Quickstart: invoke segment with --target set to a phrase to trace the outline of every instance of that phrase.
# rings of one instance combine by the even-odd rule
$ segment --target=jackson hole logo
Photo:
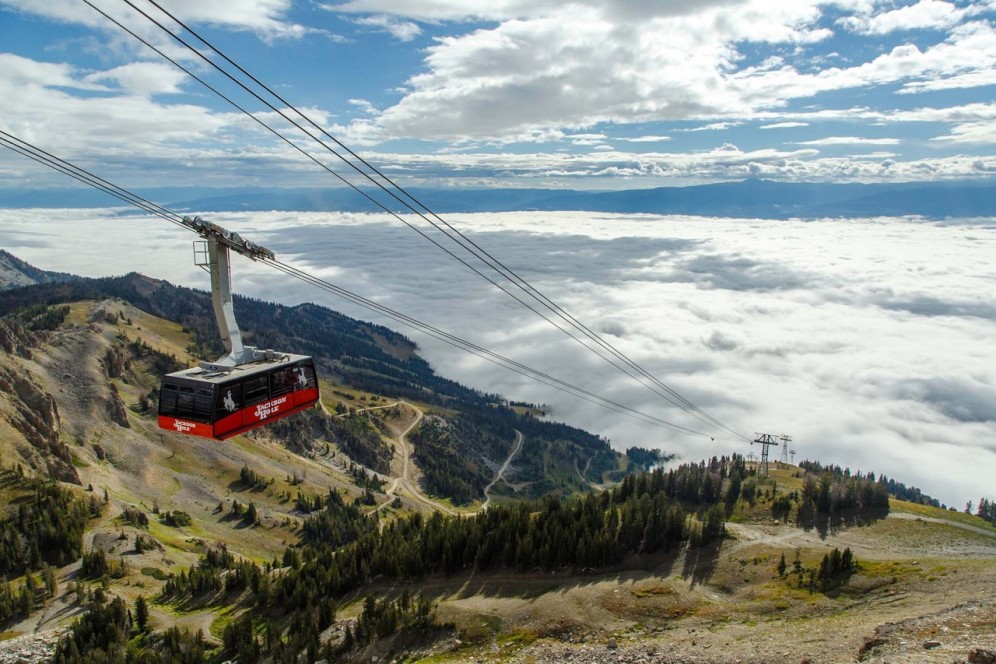
[[[226,394],[223,401],[223,405],[226,410],[231,413],[236,409],[236,405],[233,398],[231,390],[229,390]]]
[[[184,421],[180,420],[174,420],[173,423],[174,427],[178,432],[182,433],[186,433],[194,429],[194,423]]]
[[[255,414],[257,419],[262,420],[266,419],[270,415],[279,411],[281,405],[288,401],[286,396],[256,406]]]

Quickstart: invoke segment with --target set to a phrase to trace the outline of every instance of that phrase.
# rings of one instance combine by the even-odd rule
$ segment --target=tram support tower
[[[788,443],[792,441],[792,437],[784,434],[779,437],[783,444],[782,449],[781,457],[780,462],[787,464],[789,463],[789,453]]]
[[[760,464],[764,472],[764,476],[769,476],[769,466],[768,462],[769,456],[769,447],[778,445],[773,434],[759,433],[755,432],[756,438],[751,443],[752,445],[756,443],[761,445],[761,460]]]
[[[253,347],[244,345],[234,312],[231,282],[230,249],[253,260],[274,259],[273,252],[217,225],[197,217],[184,217],[182,223],[197,232],[204,239],[194,243],[194,263],[210,273],[213,309],[226,354],[214,362],[200,362],[201,367],[208,371],[230,371],[235,367],[250,363],[274,358],[274,351],[263,351]]]

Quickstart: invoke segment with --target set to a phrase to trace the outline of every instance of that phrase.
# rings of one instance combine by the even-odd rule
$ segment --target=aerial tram
[[[318,402],[320,396],[314,362],[311,357],[244,346],[234,313],[231,285],[230,250],[254,260],[274,260],[273,252],[217,225],[197,217],[184,217],[182,223],[198,233],[203,239],[195,243],[195,263],[210,272],[213,307],[226,353],[215,362],[200,362],[199,366],[165,375],[161,381],[158,412],[158,427],[170,431],[222,440],[271,423],[311,407]]]

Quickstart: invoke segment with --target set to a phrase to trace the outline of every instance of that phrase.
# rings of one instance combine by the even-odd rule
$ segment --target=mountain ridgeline
[[[791,218],[845,218],[912,215],[933,218],[996,216],[996,187],[985,181],[867,183],[782,182],[760,179],[676,187],[664,187],[610,191],[505,188],[479,189],[412,188],[410,192],[436,212],[577,211],[620,213],[677,214],[724,217]],[[380,212],[380,208],[348,188],[245,188],[223,189],[199,188],[160,188],[139,191],[150,200],[167,201],[172,209],[204,212],[262,210],[301,211]],[[81,188],[40,192],[0,191],[0,207],[13,208],[55,207],[107,207],[118,203],[101,193]],[[367,192],[377,199],[377,190]]]

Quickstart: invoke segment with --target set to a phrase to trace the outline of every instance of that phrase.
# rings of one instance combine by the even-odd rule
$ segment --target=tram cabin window
[[[265,374],[259,376],[251,377],[245,381],[245,405],[248,406],[257,404],[268,400],[269,396],[269,383],[268,378]]]

